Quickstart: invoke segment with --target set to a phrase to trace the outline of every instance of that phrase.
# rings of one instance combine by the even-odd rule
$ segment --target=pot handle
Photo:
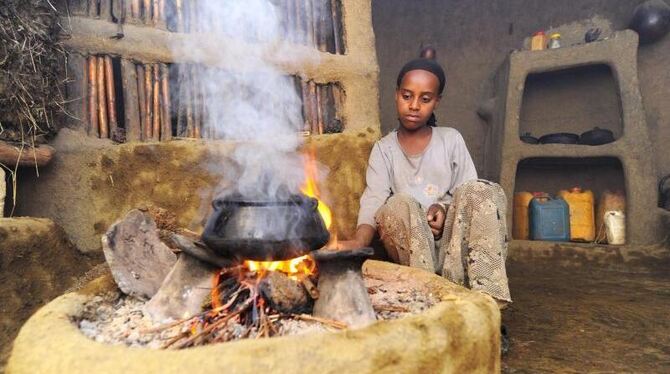
[[[307,197],[306,202],[308,205],[309,209],[313,211],[317,211],[318,206],[318,202],[319,203],[317,199],[312,197]]]

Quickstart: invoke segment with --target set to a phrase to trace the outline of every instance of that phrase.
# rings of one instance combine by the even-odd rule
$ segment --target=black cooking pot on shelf
[[[213,202],[214,211],[207,221],[202,237],[203,242],[210,248],[223,256],[243,260],[286,260],[301,256],[320,248],[328,243],[330,236],[317,209],[318,203],[316,199],[301,195],[294,195],[284,200],[260,198],[246,198],[240,195],[233,195],[226,198],[218,199]]]
[[[612,131],[607,129],[602,129],[598,127],[593,128],[595,129],[584,132],[579,138],[579,143],[586,145],[601,145],[613,142],[615,141],[615,139]]]
[[[579,137],[579,135],[571,133],[554,133],[545,135],[539,138],[539,144],[577,144]]]
[[[520,140],[525,143],[530,144],[538,144],[539,140],[535,137],[531,135],[532,134],[527,132],[520,136]]]
[[[665,2],[661,0],[648,0],[638,5],[635,9],[629,27],[637,32],[642,43],[650,43],[660,39],[670,31],[670,6]]]

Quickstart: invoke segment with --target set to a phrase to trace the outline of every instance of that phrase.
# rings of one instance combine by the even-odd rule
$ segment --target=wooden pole
[[[98,15],[98,0],[88,0],[88,5],[87,7],[88,11],[88,15],[91,17],[97,17]]]
[[[144,66],[141,64],[137,64],[136,68],[137,72],[138,101],[139,106],[140,124],[140,128],[141,140],[147,141],[148,140],[145,134],[146,130],[146,121],[147,115],[146,111],[147,109],[146,104],[147,100],[146,95],[145,79],[146,73]]]
[[[89,83],[88,87],[89,99],[89,123],[88,132],[89,136],[99,137],[98,106],[97,72],[97,56],[89,56],[88,71]]]
[[[159,65],[154,63],[153,68],[153,111],[152,109],[153,117],[153,127],[152,134],[153,140],[158,141],[160,140],[161,120],[161,112],[160,103],[161,99],[160,90],[160,86],[161,82]]]
[[[145,24],[149,24],[151,21],[152,17],[151,12],[152,14],[152,0],[144,0],[143,3],[144,7],[143,8],[143,19]]]
[[[324,85],[315,85],[316,91],[316,97],[317,119],[317,126],[319,134],[323,134],[324,126],[324,111],[325,113],[324,102],[322,96]]]
[[[200,67],[195,64],[192,68],[192,82],[193,96],[192,94],[194,110],[193,108],[194,121],[193,138],[201,138],[202,116],[202,98],[200,94]]]
[[[185,136],[186,132],[186,107],[187,103],[186,92],[186,84],[187,78],[186,74],[187,68],[184,64],[178,65],[178,71],[179,77],[178,81],[177,112],[177,129],[176,134],[179,138]]]
[[[122,58],[121,64],[124,105],[125,124],[126,136],[127,141],[141,141],[142,135],[142,129],[140,120],[138,83],[137,72],[137,68],[134,62]]]
[[[4,141],[0,140],[0,163],[12,167],[18,164],[21,167],[39,167],[46,166],[52,159],[56,151],[54,148],[48,145],[41,145],[34,147],[30,147],[28,146],[22,147],[8,143]]]
[[[145,116],[145,124],[144,122],[145,130],[144,134],[145,136],[145,140],[151,140],[153,136],[153,115],[152,111],[153,107],[153,87],[152,80],[153,76],[152,67],[150,64],[145,64],[145,89],[146,93]]]
[[[188,79],[185,83],[187,87],[186,92],[186,100],[185,105],[187,105],[186,110],[186,122],[187,126],[186,131],[186,137],[194,137],[194,113],[193,100],[192,83],[193,79],[192,72],[190,66],[187,72]]]
[[[312,127],[311,124],[311,107],[309,104],[309,87],[308,83],[301,79],[301,93],[303,110],[303,114],[305,125],[304,123],[303,131],[311,132]]]
[[[284,2],[284,10],[286,13],[286,38],[291,42],[295,42],[296,29],[295,24],[295,4],[293,0],[288,0]]]
[[[315,28],[316,24],[314,14],[315,13],[313,5],[313,0],[305,0],[304,4],[305,8],[304,16],[305,20],[306,30],[306,39],[308,47],[316,47],[317,45],[316,41]]]
[[[171,110],[169,82],[169,67],[165,64],[161,64],[161,97],[162,113],[161,117],[162,121],[161,136],[161,141],[166,141],[171,140],[172,136]]]
[[[98,90],[98,108],[100,131],[100,138],[104,139],[109,138],[109,129],[108,124],[107,105],[105,83],[105,66],[104,57],[100,56],[97,60],[97,76],[98,82],[97,86]]]
[[[136,21],[138,19],[140,19],[141,15],[141,11],[140,0],[127,0],[130,2],[131,12],[130,12],[132,19]]]
[[[298,44],[306,44],[306,39],[305,14],[304,10],[305,4],[305,0],[295,0],[296,27],[295,32],[296,38],[295,42]]]
[[[112,0],[99,0],[100,8],[100,18],[106,20],[111,21],[112,19]]]
[[[331,9],[332,25],[333,25],[332,29],[333,33],[335,50],[334,53],[337,54],[344,54],[343,42],[341,38],[342,37],[340,29],[340,24],[341,20],[340,18],[341,14],[338,10],[338,6],[337,2],[340,0],[330,0]]]
[[[157,25],[159,21],[162,16],[160,13],[160,7],[159,0],[152,0],[152,23],[153,25]]]
[[[118,124],[116,108],[116,102],[115,81],[113,71],[113,65],[111,56],[107,55],[104,59],[105,69],[106,92],[107,96],[109,119],[109,133],[114,134],[117,128]]]
[[[183,33],[185,29],[183,10],[183,0],[175,0],[175,8],[177,28],[177,32]]]
[[[313,81],[309,81],[309,99],[310,111],[311,117],[310,115],[311,130],[312,134],[319,134],[318,119],[318,112],[319,110],[317,100],[317,84]]]

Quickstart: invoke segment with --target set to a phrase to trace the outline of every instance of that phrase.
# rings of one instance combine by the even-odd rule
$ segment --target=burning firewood
[[[303,285],[297,281],[289,278],[288,276],[280,272],[270,271],[262,280],[260,284],[260,291],[271,307],[282,313],[300,313],[308,311],[311,306],[311,299]]]
[[[202,302],[210,293],[210,280],[216,269],[212,266],[197,259],[183,252],[179,257],[176,264],[165,278],[158,291],[146,305],[146,309],[154,320],[164,320],[170,318],[175,319],[182,318],[186,315],[190,316],[200,313]]]

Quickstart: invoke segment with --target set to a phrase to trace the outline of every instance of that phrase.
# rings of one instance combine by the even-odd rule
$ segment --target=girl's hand
[[[443,232],[445,219],[446,219],[446,213],[441,205],[437,204],[432,204],[429,208],[427,212],[427,220],[430,227],[435,240],[437,240],[441,238]]]

